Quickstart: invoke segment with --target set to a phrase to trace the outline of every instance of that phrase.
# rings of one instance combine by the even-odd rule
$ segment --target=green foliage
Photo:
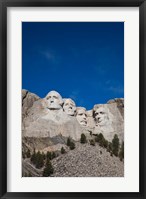
[[[35,148],[31,157],[31,162],[34,164],[36,164],[36,153]]]
[[[54,170],[50,160],[48,158],[45,166],[45,167],[43,171],[43,177],[47,177],[51,175],[52,173],[53,175]]]
[[[110,152],[112,152],[112,144],[113,143],[109,142],[107,147],[107,151]]]
[[[96,143],[97,141],[101,147],[107,148],[108,146],[108,142],[104,137],[102,133],[98,134],[97,134],[95,139]]]
[[[121,161],[124,159],[124,143],[123,141],[120,149],[119,156],[119,157]]]
[[[39,150],[36,154],[35,149],[34,150],[34,151],[31,157],[31,161],[36,167],[37,168],[39,169],[43,167],[44,165],[44,154],[41,154]]]
[[[64,148],[63,146],[61,149],[61,154],[67,153],[66,152]]]
[[[103,147],[106,148],[108,147],[108,142],[105,138],[103,142]]]
[[[120,143],[119,145],[119,139],[117,135],[118,134],[115,134],[113,139],[112,142],[112,151],[115,156],[118,156],[119,152],[119,147]]]
[[[48,160],[52,160],[52,153],[48,151],[47,150],[46,159]]]
[[[97,135],[95,141],[99,143],[99,145],[103,147],[104,137],[102,133],[98,134]]]
[[[31,157],[31,154],[29,148],[26,153],[26,157],[29,158]]]
[[[68,137],[67,142],[67,146],[69,146],[72,151],[75,147],[75,143],[71,141],[71,139],[72,138]]]
[[[90,141],[90,145],[95,146],[95,140],[91,139]]]
[[[55,152],[53,152],[52,154],[52,158],[53,160],[56,156]]]
[[[88,142],[87,141],[85,134],[82,133],[81,135],[80,142],[81,143],[83,144]]]
[[[71,141],[70,137],[68,137],[67,142],[67,146],[70,146]]]
[[[40,152],[39,150],[36,155],[36,165],[35,163],[36,167],[36,168],[40,169],[41,168],[44,166],[44,160],[43,156]]]
[[[47,159],[46,158],[46,156],[44,152],[42,152],[43,160]]]
[[[51,152],[47,151],[46,157],[47,161],[48,159],[51,160],[55,158],[56,157],[56,153],[55,152]]]
[[[75,148],[75,143],[74,142],[70,142],[70,150],[76,149]]]
[[[97,134],[96,133],[95,142],[99,142],[99,134]]]

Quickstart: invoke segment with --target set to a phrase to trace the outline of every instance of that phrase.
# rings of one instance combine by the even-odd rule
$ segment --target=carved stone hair
[[[63,104],[68,101],[70,101],[76,106],[75,102],[70,98],[64,98],[63,100]]]
[[[63,101],[63,100],[60,94],[56,91],[51,91],[46,95],[45,99],[47,99],[50,94],[53,93],[57,95],[59,99],[59,103],[62,107]]]

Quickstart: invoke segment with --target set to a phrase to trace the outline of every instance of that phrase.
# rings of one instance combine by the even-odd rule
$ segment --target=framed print
[[[145,28],[146,24],[145,20],[146,4],[145,0],[139,1],[102,1],[98,0],[92,1],[15,1],[4,1],[0,3],[1,9],[1,46],[0,50],[1,60],[1,98],[1,134],[1,164],[1,198],[59,198],[63,197],[72,198],[86,197],[109,198],[145,198],[145,140],[145,89],[145,37],[146,33]]]

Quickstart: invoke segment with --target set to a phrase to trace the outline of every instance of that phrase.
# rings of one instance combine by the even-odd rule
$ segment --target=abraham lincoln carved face
[[[100,106],[96,106],[95,104],[93,111],[93,116],[95,120],[98,125],[103,126],[107,124],[108,120],[108,114],[106,109],[104,108],[106,107]]]

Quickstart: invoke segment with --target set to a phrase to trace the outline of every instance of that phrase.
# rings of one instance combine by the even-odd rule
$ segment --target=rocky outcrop
[[[39,169],[35,168],[35,166],[31,164],[30,160],[28,159],[23,159],[22,162],[22,176],[28,175],[27,176],[31,175],[33,177],[41,177],[42,175],[42,169]]]
[[[63,99],[60,94],[55,91],[52,91],[47,94],[45,98],[41,99],[36,95],[29,92],[25,90],[22,90],[22,132],[23,140],[27,138],[28,146],[42,149],[56,144],[51,140],[54,138],[60,137],[62,140],[70,136],[73,140],[78,141],[83,133],[89,136],[92,134],[97,134],[102,133],[107,140],[111,141],[116,133],[122,142],[124,138],[124,99],[120,98],[120,99],[109,100],[106,104],[96,104],[93,109],[88,111],[83,107],[76,107],[75,102],[70,99]],[[49,140],[46,145],[44,140]],[[32,140],[35,140],[33,146],[32,145]],[[37,145],[36,143],[42,143]]]
[[[116,104],[116,105],[120,112],[123,118],[124,118],[124,99],[122,98],[116,98],[112,100],[110,100],[106,103],[109,104]]]
[[[94,146],[89,145],[88,143],[84,144],[76,143],[76,148],[73,150],[68,150],[66,154],[60,155],[52,160],[51,162],[53,166],[54,170],[54,173],[50,176],[53,177],[124,177],[124,162],[120,161],[118,157],[112,156],[110,154],[106,149],[101,147],[97,144]],[[26,174],[31,174],[31,176],[36,177],[41,177],[43,172],[44,166],[40,169],[36,169],[34,165],[31,163],[30,159],[24,159],[22,162],[22,167],[23,175]]]
[[[22,121],[27,115],[28,110],[32,107],[34,102],[40,99],[39,98],[38,96],[34,94],[29,92],[29,91],[23,89],[22,92]]]
[[[59,93],[55,91],[52,91],[47,94],[45,98],[41,98],[34,94],[33,94],[26,90],[22,90],[22,151],[26,154],[29,148],[31,155],[34,151],[39,151],[45,154],[49,151],[56,151],[56,154],[60,154],[59,156],[51,160],[54,170],[52,177],[103,177],[120,177],[124,176],[124,164],[120,161],[118,157],[113,156],[104,148],[100,147],[97,142],[94,147],[89,144],[89,140],[96,138],[96,134],[102,133],[108,141],[112,141],[115,134],[117,134],[121,143],[124,139],[124,99],[121,98],[110,100],[105,104],[98,104],[94,105],[92,110],[87,110],[83,107],[76,107],[75,103],[72,99],[68,98],[63,99]],[[38,169],[31,163],[30,158],[22,159],[22,168],[23,176],[28,175],[39,177],[41,176],[44,168]],[[66,145],[68,136],[72,139],[76,146],[75,150],[71,150]],[[81,144],[79,141],[82,133],[85,134],[88,141],[86,144]],[[60,152],[62,147],[66,150],[65,154],[61,155]]]
[[[124,166],[123,162],[120,161],[119,158],[114,156],[112,157],[109,152],[108,152],[97,144],[94,146],[92,146],[88,144],[84,144],[76,143],[76,147],[74,150],[70,151],[65,154],[61,155],[58,157],[52,160],[52,164],[54,169],[54,174],[51,176],[58,177],[123,177],[124,175]]]

